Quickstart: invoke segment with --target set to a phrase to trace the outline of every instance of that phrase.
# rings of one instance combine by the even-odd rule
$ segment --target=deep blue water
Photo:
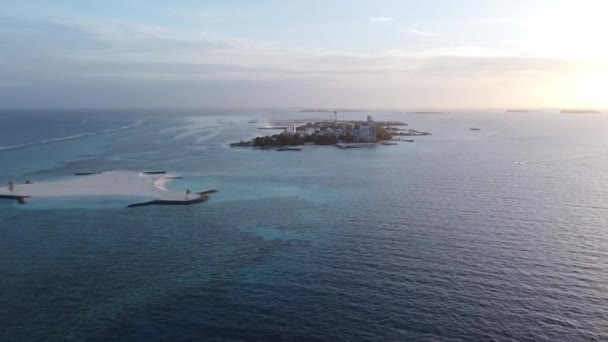
[[[78,171],[119,169],[138,170],[165,169],[182,174],[185,179],[169,184],[174,190],[220,188],[208,203],[196,206],[124,208],[125,199],[109,198],[32,201],[26,206],[0,201],[0,341],[48,340],[325,340],[329,341],[484,340],[590,341],[608,339],[608,117],[601,115],[569,115],[554,113],[454,113],[441,115],[375,114],[376,119],[406,120],[412,128],[432,132],[433,136],[417,138],[415,143],[346,150],[311,146],[296,154],[230,148],[225,144],[265,133],[246,121],[274,117],[306,117],[312,114],[278,113],[223,113],[116,111],[0,112],[0,181],[54,181]]]

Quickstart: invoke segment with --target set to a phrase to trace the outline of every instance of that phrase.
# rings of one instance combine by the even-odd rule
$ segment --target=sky
[[[374,0],[205,1],[115,0],[3,0],[0,9],[0,108],[116,108],[120,107],[157,108],[318,108],[436,109],[447,108],[608,108],[608,0]]]

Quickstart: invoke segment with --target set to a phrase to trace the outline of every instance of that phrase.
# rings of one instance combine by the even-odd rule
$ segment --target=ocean
[[[167,184],[173,190],[218,188],[209,201],[201,205],[126,208],[129,198],[62,198],[33,201],[26,205],[0,199],[0,341],[54,340],[227,341],[259,340],[378,341],[471,341],[490,340],[581,341],[608,340],[608,115],[575,115],[552,112],[466,112],[435,114],[380,113],[340,113],[341,118],[363,119],[370,114],[377,120],[407,121],[411,128],[433,133],[412,143],[343,150],[325,146],[309,146],[299,153],[230,148],[227,144],[270,133],[256,128],[273,118],[325,118],[325,114],[285,112],[204,112],[175,110],[53,111],[0,111],[0,182],[53,181],[69,178],[75,172],[115,170],[168,170],[184,177]]]

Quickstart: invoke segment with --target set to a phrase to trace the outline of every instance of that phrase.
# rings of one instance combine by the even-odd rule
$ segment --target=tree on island
[[[382,141],[391,140],[392,138],[392,134],[384,128],[380,126],[376,126],[376,140],[378,141]]]

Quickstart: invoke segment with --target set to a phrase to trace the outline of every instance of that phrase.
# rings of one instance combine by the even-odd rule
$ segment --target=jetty
[[[193,204],[206,202],[209,198],[209,194],[217,192],[217,190],[213,189],[208,191],[192,193],[198,195],[198,197],[190,199],[184,198],[185,199],[176,200],[158,199],[149,201],[130,204],[126,207],[137,207],[153,205],[189,205]]]
[[[25,204],[28,202],[25,200],[31,196],[28,196],[12,195],[0,194],[0,199],[4,199],[15,200],[19,203],[21,204]]]
[[[96,174],[100,174],[103,172],[78,172],[73,175],[78,176],[87,176]]]
[[[167,171],[162,170],[160,171],[147,171],[141,172],[144,174],[152,175],[163,174],[167,174]]]
[[[276,151],[302,151],[302,148],[296,147],[279,147],[281,148],[277,148]]]

